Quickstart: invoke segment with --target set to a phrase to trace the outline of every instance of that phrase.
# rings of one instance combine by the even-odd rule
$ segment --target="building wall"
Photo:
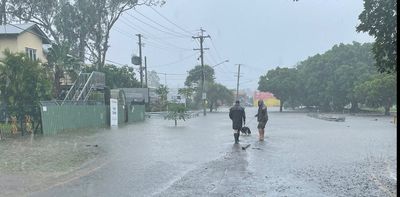
[[[39,60],[43,62],[47,62],[47,61],[44,54],[43,49],[42,39],[37,36],[33,34],[28,32],[24,32],[17,36],[11,36],[13,35],[5,36],[1,36],[0,39],[0,59],[4,57],[3,51],[8,48],[12,53],[20,52],[24,53],[26,52],[25,48],[27,47],[29,48],[36,49],[36,56]]]
[[[29,32],[23,32],[18,36],[17,43],[17,50],[21,52],[25,53],[25,49],[26,47],[34,49],[36,49],[36,56],[39,60],[43,62],[47,62],[43,50],[43,46],[42,39],[35,35]]]
[[[264,103],[267,107],[279,107],[280,105],[280,100],[279,100],[275,98],[269,98],[267,99],[263,99]],[[254,107],[258,107],[258,100],[254,99],[253,101],[253,105]]]
[[[17,37],[15,36],[1,36],[0,39],[0,58],[1,60],[4,56],[3,52],[4,52],[5,49],[9,49],[12,52],[16,52],[17,50]]]
[[[275,97],[274,96],[272,93],[268,92],[255,92],[253,98],[253,103],[256,108],[258,105],[258,100],[263,100],[267,107],[273,107],[280,106],[280,100]]]

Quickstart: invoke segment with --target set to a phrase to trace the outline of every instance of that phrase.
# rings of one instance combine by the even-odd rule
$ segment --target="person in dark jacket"
[[[245,124],[246,117],[244,108],[240,106],[240,102],[238,101],[236,101],[234,106],[230,108],[229,115],[229,116],[232,121],[232,127],[234,131],[234,135],[235,143],[237,144],[239,141],[240,130],[241,130],[243,124]]]
[[[258,113],[254,116],[257,117],[257,121],[259,122],[257,127],[259,131],[259,140],[262,141],[264,140],[264,132],[265,126],[268,120],[267,108],[264,103],[263,100],[259,100],[258,103]]]

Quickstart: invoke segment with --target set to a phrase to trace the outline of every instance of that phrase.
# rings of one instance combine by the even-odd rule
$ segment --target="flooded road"
[[[82,137],[68,136],[65,143],[79,138],[78,145],[83,150],[87,150],[84,155],[89,162],[77,170],[73,170],[65,176],[23,191],[23,195],[34,196],[396,196],[397,181],[396,172],[396,134],[396,128],[389,117],[369,117],[347,116],[345,122],[331,122],[312,118],[303,113],[280,113],[275,109],[270,109],[265,142],[258,142],[257,122],[253,118],[257,108],[246,108],[249,126],[252,132],[251,136],[240,136],[240,145],[235,145],[231,125],[226,109],[188,120],[178,122],[178,127],[174,127],[174,122],[165,120],[160,117],[152,117],[144,122],[111,129],[102,129]],[[5,182],[5,176],[0,174],[0,183]],[[10,186],[1,188],[8,191],[14,189]],[[246,145],[250,145],[246,150],[241,149]],[[22,193],[7,193],[10,195]],[[40,170],[46,172],[45,168]]]

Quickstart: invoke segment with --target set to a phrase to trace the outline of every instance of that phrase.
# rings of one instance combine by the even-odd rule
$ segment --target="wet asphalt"
[[[57,180],[35,191],[28,191],[27,196],[173,196],[396,196],[397,183],[396,128],[390,117],[372,117],[346,116],[346,122],[333,122],[312,118],[303,113],[280,113],[275,109],[270,109],[265,142],[258,142],[257,122],[253,118],[257,108],[246,108],[248,125],[253,133],[249,136],[240,136],[240,144],[235,145],[230,121],[226,109],[221,109],[217,112],[178,122],[178,127],[174,127],[174,122],[156,116],[148,119],[144,122],[110,129],[102,129],[90,139],[88,148],[99,150],[98,155],[91,164],[73,173],[67,178]],[[250,144],[245,150],[241,148]]]

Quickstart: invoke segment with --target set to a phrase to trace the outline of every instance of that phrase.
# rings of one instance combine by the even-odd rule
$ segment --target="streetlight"
[[[229,62],[228,58],[227,60],[225,60],[213,66],[210,67],[214,68],[219,65],[224,63]]]
[[[206,102],[207,96],[204,88],[204,84],[205,74],[204,67],[202,67],[202,90],[201,94],[202,92],[203,108],[203,113],[205,117],[206,114]],[[227,60],[225,60],[215,65],[211,66],[211,68],[215,68],[217,66],[226,62],[229,62],[228,58]]]

